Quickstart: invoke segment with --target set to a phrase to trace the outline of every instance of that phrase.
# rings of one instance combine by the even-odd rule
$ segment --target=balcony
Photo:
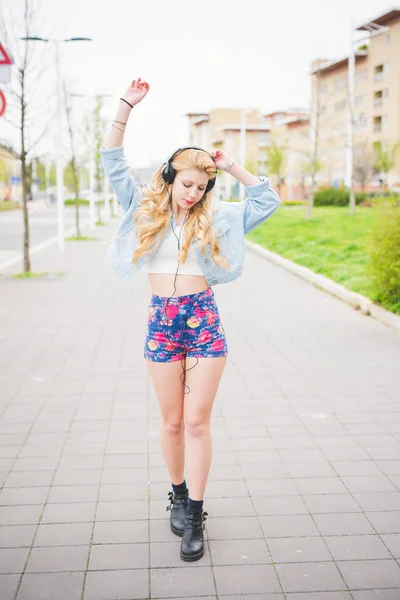
[[[382,97],[378,97],[380,98],[374,98],[374,100],[373,104],[374,108],[377,108],[382,106],[383,105],[383,101]]]
[[[373,131],[374,133],[381,132],[382,130],[382,123],[380,122],[378,123],[374,123],[373,126]]]

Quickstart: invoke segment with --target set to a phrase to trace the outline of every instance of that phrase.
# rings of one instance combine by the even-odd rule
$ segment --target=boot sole
[[[204,548],[201,552],[195,555],[186,555],[181,552],[180,555],[181,559],[184,561],[191,562],[199,560],[204,554]]]

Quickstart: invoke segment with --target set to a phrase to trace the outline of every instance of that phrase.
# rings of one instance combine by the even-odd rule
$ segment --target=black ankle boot
[[[170,503],[166,508],[167,511],[170,510],[170,524],[172,532],[176,535],[182,537],[183,535],[185,518],[188,504],[188,488],[182,492],[176,492],[170,491],[168,495]]]
[[[187,511],[184,526],[183,539],[182,539],[180,556],[183,561],[195,561],[201,558],[204,554],[204,536],[203,531],[205,527],[204,523],[208,514],[206,511],[198,512],[191,512]]]

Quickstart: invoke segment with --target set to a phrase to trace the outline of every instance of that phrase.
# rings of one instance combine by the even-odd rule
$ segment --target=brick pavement
[[[166,508],[169,480],[159,447],[160,421],[155,394],[146,373],[142,350],[150,288],[144,273],[128,284],[118,280],[104,262],[105,245],[95,242],[73,242],[61,258],[55,245],[33,256],[33,270],[67,273],[33,281],[0,278],[0,486],[0,600],[115,600],[186,598],[208,600],[399,600],[400,591],[400,334],[249,252],[244,275],[234,283],[214,288],[228,339],[230,354],[213,412],[214,457],[205,497],[207,546],[205,556],[193,565],[179,559],[180,539],[171,534]],[[114,226],[95,230],[105,241]]]

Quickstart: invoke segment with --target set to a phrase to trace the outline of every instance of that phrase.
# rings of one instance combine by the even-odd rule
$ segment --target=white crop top
[[[165,240],[163,244],[147,263],[147,273],[170,273],[175,274],[178,266],[178,241],[173,232],[172,232],[168,239]],[[193,243],[189,246],[187,257],[185,263],[181,263],[177,274],[196,275],[204,276],[198,261],[196,252]],[[180,234],[181,245],[182,247],[183,235],[182,226],[174,226],[177,238]]]

